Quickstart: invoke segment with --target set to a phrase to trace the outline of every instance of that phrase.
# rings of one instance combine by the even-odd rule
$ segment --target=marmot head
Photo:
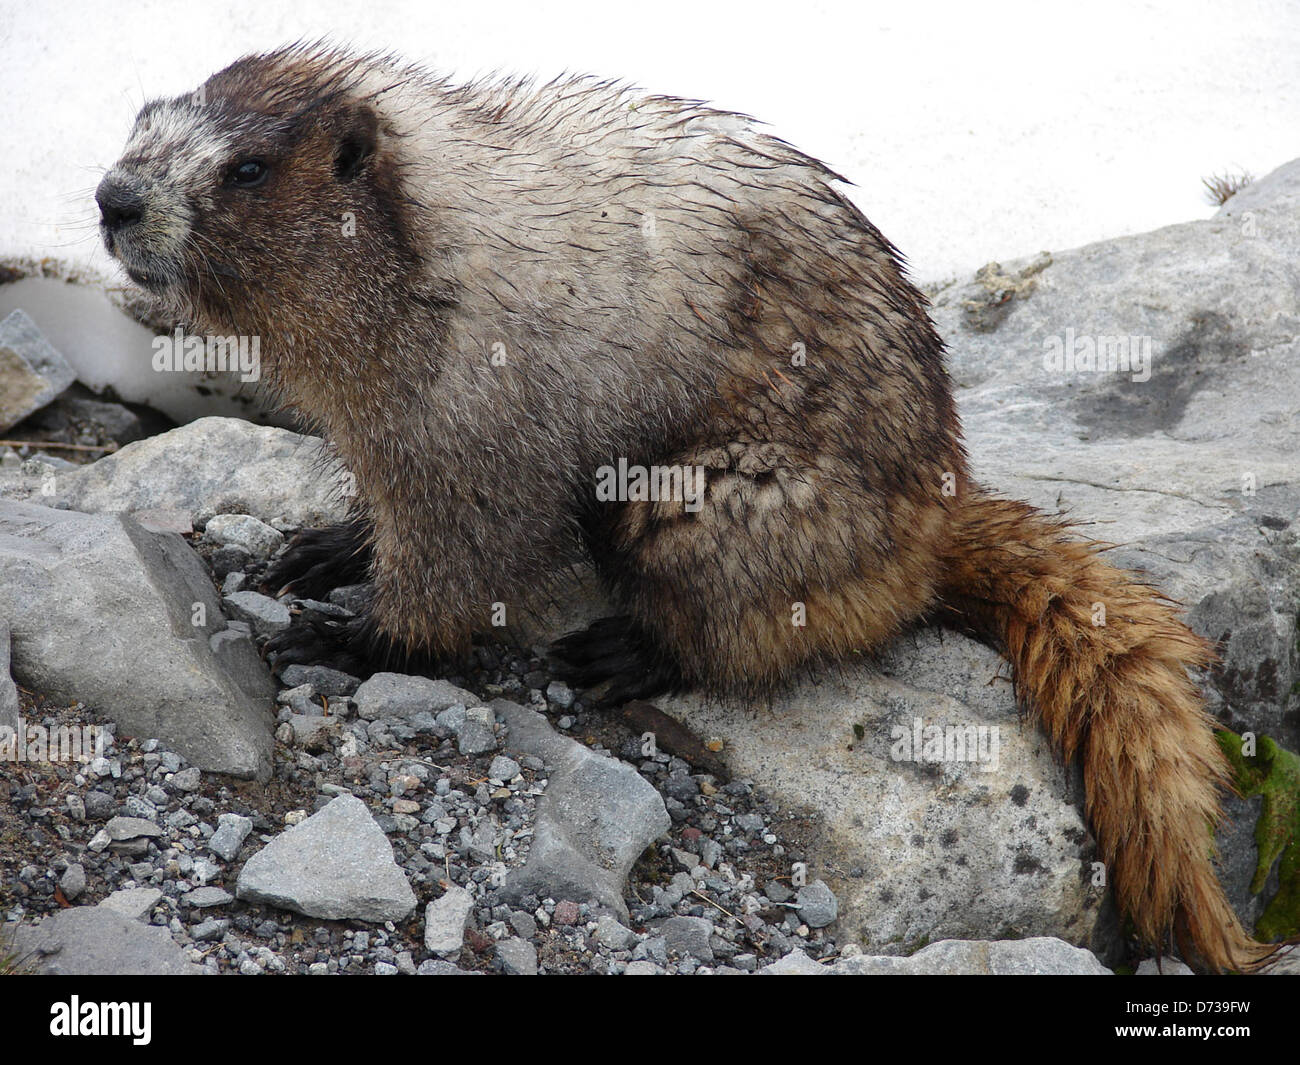
[[[359,57],[297,45],[271,54],[243,58],[210,78],[195,93],[150,102],[141,109],[122,156],[101,181],[96,194],[104,243],[134,281],[206,321],[249,332],[285,313],[311,315],[357,285],[358,263],[364,257],[364,275],[379,282],[392,277],[409,258],[397,168],[391,157],[394,133],[382,116],[379,100],[402,80],[402,72],[376,57]]]

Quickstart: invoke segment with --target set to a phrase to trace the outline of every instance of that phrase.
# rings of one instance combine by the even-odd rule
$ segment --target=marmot
[[[1275,951],[1244,932],[1214,875],[1212,829],[1229,772],[1188,671],[1213,657],[1161,596],[1027,504],[995,498],[970,480],[940,340],[896,250],[836,187],[844,178],[738,115],[589,78],[453,84],[389,57],[300,45],[235,61],[190,95],[147,103],[121,157],[97,188],[103,238],[129,274],[206,332],[260,336],[264,376],[330,440],[356,479],[358,523],[304,540],[277,573],[302,581],[373,579],[372,623],[398,647],[452,656],[552,570],[590,558],[624,613],[562,640],[557,650],[580,685],[608,682],[615,701],[687,686],[750,697],[785,682],[800,666],[875,648],[918,618],[944,619],[998,646],[1013,665],[1015,686],[1065,758],[1082,756],[1089,814],[1119,903],[1145,944],[1161,950],[1172,930],[1186,955],[1212,970],[1252,970]],[[601,472],[620,465],[697,475],[700,489],[611,500],[595,491]],[[1107,624],[1093,625],[1093,603],[1105,604]]]

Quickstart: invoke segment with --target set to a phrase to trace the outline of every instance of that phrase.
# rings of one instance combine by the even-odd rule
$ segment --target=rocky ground
[[[152,956],[129,952],[130,966],[176,964],[178,957],[209,972],[261,973],[632,972],[754,971],[796,951],[816,960],[839,954],[825,928],[836,918],[835,898],[822,881],[792,885],[791,864],[805,860],[807,818],[786,811],[746,780],[723,781],[664,751],[649,752],[627,725],[593,711],[544,671],[545,660],[478,647],[474,674],[439,682],[387,673],[365,682],[324,667],[289,667],[278,695],[273,775],[266,785],[202,771],[154,739],[125,739],[87,763],[49,761],[7,764],[0,805],[0,868],[5,916],[11,922],[68,914],[88,905],[169,930],[172,940],[152,939]],[[584,817],[593,803],[620,813],[602,825],[601,854],[624,853],[629,879],[603,877],[571,847],[529,866],[541,798],[581,776],[583,767],[621,753],[638,768],[581,785]],[[239,589],[250,579],[232,558],[263,568],[250,553],[195,536],[202,554],[215,561],[230,612],[271,633],[277,616],[309,609],[346,617],[351,589],[341,589],[330,604],[276,600]],[[29,726],[113,725],[81,704],[66,706],[20,691],[19,706]],[[502,704],[505,717],[533,714],[540,757],[509,743],[510,730],[485,703]],[[547,836],[575,832],[550,812],[541,817]],[[22,951],[47,949],[49,939],[19,938]],[[120,920],[98,931],[116,943]],[[322,818],[317,839],[303,837]]]
[[[932,628],[914,629],[873,659],[802,681],[761,711],[687,696],[600,713],[547,671],[547,641],[605,608],[581,582],[520,646],[478,646],[470,672],[437,678],[292,667],[274,678],[259,649],[287,625],[344,623],[362,604],[361,587],[337,589],[323,602],[268,595],[260,577],[296,529],[341,518],[340,473],[316,439],[227,417],[205,417],[169,431],[149,409],[95,397],[74,383],[31,319],[0,324],[0,423],[15,445],[0,451],[0,727],[114,726],[118,740],[100,759],[0,761],[0,964],[66,971],[381,973],[1111,972],[1151,969],[1131,952],[1096,869],[1079,779],[1020,716],[998,657],[970,640]],[[1299,608],[1300,299],[1292,265],[1300,253],[1300,164],[1292,164],[1234,196],[1214,219],[985,270],[933,294],[976,469],[995,488],[1092,523],[1081,530],[1120,544],[1113,554],[1188,604],[1190,624],[1217,643],[1223,663],[1200,680],[1220,724],[1299,747],[1297,616]],[[1243,920],[1288,921],[1297,833],[1285,788],[1231,801],[1219,839],[1224,883]],[[890,737],[915,721],[997,731],[1000,755],[989,764],[897,760]],[[1045,363],[1046,340],[1152,340],[1150,373],[1064,372]]]

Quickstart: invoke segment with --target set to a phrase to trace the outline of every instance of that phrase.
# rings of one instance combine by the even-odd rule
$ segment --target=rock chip
[[[225,862],[234,861],[253,826],[252,819],[239,815],[226,813],[219,816],[217,828],[208,841],[208,848]]]
[[[204,539],[219,546],[235,546],[245,551],[253,557],[263,559],[273,554],[284,542],[283,534],[259,519],[246,514],[216,514],[208,520],[204,530]]]
[[[425,918],[425,947],[433,953],[452,954],[459,952],[463,944],[465,926],[474,905],[473,895],[464,888],[452,884],[439,899],[427,904]]]
[[[101,901],[99,905],[134,920],[145,920],[163,896],[162,890],[148,887],[139,887],[119,890],[114,892]]]
[[[536,950],[531,944],[517,937],[509,937],[496,944],[495,953],[505,972],[510,975],[537,975],[538,969]]]

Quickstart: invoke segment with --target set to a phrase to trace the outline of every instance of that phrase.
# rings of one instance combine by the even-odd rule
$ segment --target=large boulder
[[[81,701],[117,723],[119,735],[156,738],[200,768],[247,778],[268,779],[271,770],[273,682],[247,636],[227,628],[211,579],[198,556],[178,534],[147,531],[130,517],[60,511],[25,503],[0,501],[0,613],[11,629],[13,677],[32,691],[66,702]]]

